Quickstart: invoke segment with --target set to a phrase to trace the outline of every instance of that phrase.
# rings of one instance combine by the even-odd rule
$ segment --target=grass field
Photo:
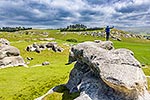
[[[75,34],[70,33],[66,34],[62,34],[57,30],[31,30],[29,31],[37,32],[35,35],[31,34],[25,35],[27,34],[7,33],[0,33],[0,38],[5,38],[9,40],[13,46],[14,46],[20,49],[21,55],[25,60],[27,63],[26,57],[31,57],[35,58],[31,61],[30,60],[29,68],[19,67],[12,68],[0,69],[0,100],[32,100],[42,95],[48,91],[51,88],[57,85],[66,83],[68,79],[69,75],[70,72],[73,67],[73,64],[67,66],[67,65],[64,64],[67,63],[69,52],[70,47],[67,45],[74,44],[85,41],[91,41],[100,39],[101,40],[106,40],[103,38],[88,36],[86,36]],[[122,39],[122,41],[121,42],[117,41],[113,41],[115,48],[127,48],[133,51],[135,55],[135,56],[141,63],[145,65],[143,69],[146,75],[150,75],[150,41],[145,40],[141,40],[133,38],[130,38],[126,39]],[[62,53],[55,52],[48,50],[42,51],[41,53],[29,52],[25,51],[26,46],[31,44],[35,42],[48,42],[46,41],[39,41],[39,38],[43,38],[45,37],[40,33],[44,32],[48,32],[48,37],[51,37],[56,39],[55,41],[59,43],[57,44],[65,49]],[[65,92],[61,93],[54,93],[45,98],[47,99],[45,100],[72,100],[77,94],[69,94],[67,89]],[[34,65],[40,64],[45,61],[49,61],[51,65],[35,67],[37,66]],[[78,41],[75,43],[65,41],[68,39],[75,39]],[[150,86],[150,79],[148,79],[148,82]]]

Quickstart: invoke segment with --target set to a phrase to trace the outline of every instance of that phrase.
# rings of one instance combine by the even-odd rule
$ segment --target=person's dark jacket
[[[108,25],[105,29],[105,32],[108,33],[111,31],[109,30],[115,27],[110,27]]]

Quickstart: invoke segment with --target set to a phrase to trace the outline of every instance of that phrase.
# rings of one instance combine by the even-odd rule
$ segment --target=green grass
[[[19,67],[12,68],[0,69],[0,100],[32,100],[42,95],[48,91],[51,88],[60,84],[64,84],[67,82],[69,75],[70,72],[73,67],[73,64],[66,66],[65,63],[67,63],[68,59],[69,51],[69,47],[63,44],[74,44],[79,43],[85,41],[102,40],[106,40],[103,38],[80,35],[71,33],[63,34],[59,34],[61,33],[57,30],[27,30],[29,31],[33,31],[37,34],[30,34],[28,35],[24,34],[20,35],[20,34],[9,33],[5,32],[6,33],[0,33],[0,38],[5,38],[9,40],[13,46],[17,47],[20,51],[22,56],[25,60],[27,63],[26,57],[31,57],[35,58],[31,61],[30,60],[29,68]],[[145,40],[141,40],[132,38],[127,38],[129,39],[122,39],[122,41],[121,42],[117,41],[113,41],[115,48],[127,48],[133,51],[135,56],[141,63],[147,65],[145,66],[149,66],[147,68],[143,68],[143,70],[146,75],[150,75],[150,41]],[[48,37],[51,37],[56,39],[55,41],[59,43],[57,44],[65,49],[62,53],[56,53],[52,51],[48,50],[42,51],[41,53],[29,52],[25,51],[26,46],[31,44],[35,42],[48,42],[46,41],[40,41],[37,39],[45,37],[41,35],[43,31],[49,33]],[[45,98],[47,100],[72,100],[78,95],[80,95],[78,93],[74,94],[69,94],[69,91],[65,89],[65,90],[60,92],[56,92],[50,95]],[[45,61],[49,61],[51,65],[35,67],[33,65],[40,64]],[[78,41],[76,42],[71,42],[65,41],[68,39],[75,39]],[[150,80],[148,79],[149,89],[150,87]]]
[[[68,79],[69,73],[73,65],[66,66],[65,63],[67,63],[69,46],[68,47],[61,45],[61,47],[63,47],[65,49],[63,53],[56,53],[52,51],[47,50],[43,51],[39,54],[34,52],[28,52],[23,49],[30,43],[26,42],[22,42],[18,43],[13,42],[12,45],[13,45],[20,49],[21,53],[21,54],[25,60],[26,61],[27,61],[26,58],[27,56],[35,58],[34,59],[34,60],[30,62],[29,66],[29,68],[20,67],[12,68],[1,69],[0,78],[1,83],[0,84],[0,99],[5,100],[12,100],[12,99],[16,100],[20,100],[24,99],[27,100],[31,100],[45,93],[51,88],[59,84],[66,83],[66,82]],[[40,64],[45,61],[49,61],[50,63],[50,65],[37,67],[30,67],[31,66],[38,64]]]
[[[126,42],[128,41],[122,42],[114,41],[114,44],[115,48],[125,48],[129,49],[134,52],[134,56],[142,63],[140,64],[150,65],[150,43],[144,43],[130,42]]]
[[[0,77],[1,81],[0,86],[1,94],[0,98],[4,100],[10,100],[14,99],[16,100],[21,99],[19,100],[26,99],[33,99],[45,93],[51,88],[56,85],[64,83],[67,81],[69,72],[70,71],[70,67],[51,66],[50,66],[45,66],[47,67],[43,67],[27,68],[20,68],[22,67],[3,69],[1,71],[1,75]]]

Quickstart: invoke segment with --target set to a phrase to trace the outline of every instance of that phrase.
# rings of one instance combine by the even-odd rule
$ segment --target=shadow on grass
[[[73,93],[69,93],[69,91],[66,87],[65,85],[60,85],[58,86],[57,86],[52,89],[54,91],[52,92],[54,93],[50,94],[43,99],[46,100],[54,100],[52,99],[59,100],[73,100],[79,96],[81,94],[79,92]],[[63,95],[60,95],[61,94]]]

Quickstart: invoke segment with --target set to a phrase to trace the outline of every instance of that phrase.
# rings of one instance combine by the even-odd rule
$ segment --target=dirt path
[[[38,64],[30,66],[30,68],[33,67],[38,67],[43,65],[41,64]]]
[[[150,78],[150,76],[145,76],[148,78]]]

